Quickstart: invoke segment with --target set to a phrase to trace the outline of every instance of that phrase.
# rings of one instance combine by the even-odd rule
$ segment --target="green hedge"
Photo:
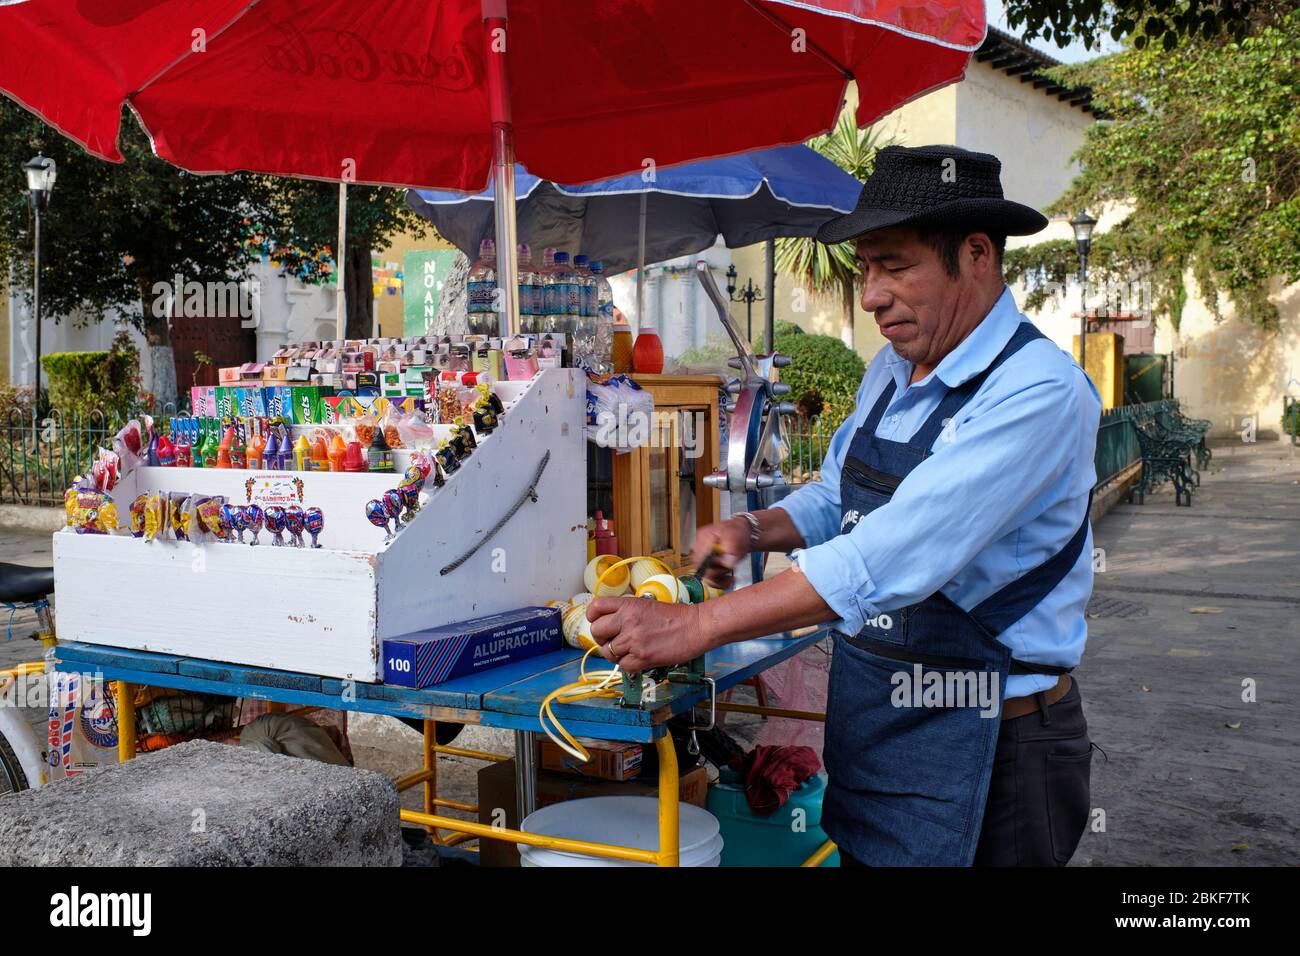
[[[865,372],[865,366],[861,357],[835,336],[803,333],[801,329],[797,334],[776,335],[777,350],[791,358],[791,365],[781,370],[780,379],[791,386],[790,400],[797,402],[806,396],[818,395],[824,404],[820,418],[832,430],[852,412],[857,389]]]
[[[137,396],[139,372],[139,356],[134,350],[115,347],[107,351],[53,353],[42,356],[41,363],[45,373],[50,405],[64,414],[78,413],[84,416],[97,409],[108,415],[126,416],[131,411]]]

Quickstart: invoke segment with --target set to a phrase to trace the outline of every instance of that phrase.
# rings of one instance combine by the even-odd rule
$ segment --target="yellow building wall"
[[[1218,296],[1219,318],[1198,297],[1196,282],[1189,271],[1184,280],[1189,291],[1178,331],[1165,321],[1156,326],[1155,351],[1173,353],[1175,393],[1187,415],[1212,421],[1212,435],[1226,437],[1242,434],[1244,419],[1254,419],[1258,433],[1279,433],[1283,396],[1300,396],[1300,283],[1284,286],[1281,279],[1273,281],[1270,298],[1280,313],[1277,330],[1264,330],[1238,317],[1226,293]]]

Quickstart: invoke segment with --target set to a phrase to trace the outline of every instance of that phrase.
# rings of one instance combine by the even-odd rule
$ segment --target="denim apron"
[[[852,636],[836,633],[829,683],[824,758],[829,777],[823,816],[826,832],[854,858],[870,865],[971,865],[978,841],[1001,720],[1001,700],[1008,673],[1064,674],[1071,669],[1016,661],[996,637],[1049,594],[1077,562],[1087,536],[1087,511],[1081,526],[1061,551],[967,612],[938,592],[915,604],[878,616]],[[1043,336],[1031,323],[1022,323],[988,369],[949,392],[908,443],[880,439],[874,434],[896,388],[891,381],[853,437],[841,472],[842,534],[887,501],[912,470],[929,455],[945,424],[978,390],[990,373],[1027,343]],[[936,701],[940,706],[918,706],[910,691],[895,693],[898,686],[932,681],[950,674],[966,678],[965,688],[984,687],[991,691],[993,714],[980,705],[978,693],[968,694],[964,706],[949,706],[957,697]]]

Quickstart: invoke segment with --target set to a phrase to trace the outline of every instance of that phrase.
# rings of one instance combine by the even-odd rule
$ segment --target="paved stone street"
[[[1073,861],[1080,865],[1273,865],[1300,862],[1300,840],[1295,813],[1300,784],[1300,712],[1295,697],[1300,681],[1300,448],[1271,442],[1219,446],[1190,508],[1176,508],[1170,492],[1148,497],[1146,506],[1117,506],[1095,529],[1096,546],[1105,550],[1106,570],[1096,577],[1088,650],[1078,674],[1093,739],[1108,757],[1094,752],[1092,806],[1104,812],[1105,832],[1087,832]],[[1243,702],[1247,681],[1254,688],[1255,702]]]
[[[1078,675],[1094,740],[1104,753],[1094,755],[1092,803],[1098,830],[1086,833],[1073,862],[1077,865],[1250,865],[1300,863],[1300,837],[1295,818],[1295,795],[1300,792],[1300,711],[1293,698],[1300,681],[1300,586],[1300,450],[1281,442],[1220,446],[1190,508],[1176,508],[1169,492],[1149,496],[1145,506],[1118,505],[1095,529],[1096,546],[1105,551],[1105,571],[1097,576],[1088,650]],[[394,719],[360,714],[351,719],[351,738],[358,765],[394,776],[419,766],[420,736]],[[50,561],[49,537],[0,531],[0,560],[36,564]],[[472,801],[478,762],[452,757],[440,762],[440,787],[447,798]],[[464,746],[507,753],[513,746],[511,734],[470,727],[457,742]],[[0,666],[39,657],[37,643],[22,637],[0,644]],[[733,714],[727,729],[741,737],[751,736],[757,721]],[[12,624],[17,635],[31,631],[30,618],[19,614]],[[418,807],[418,789],[403,794],[403,805]],[[1243,694],[1253,688],[1254,702],[1243,701]],[[736,698],[750,699],[747,687]]]

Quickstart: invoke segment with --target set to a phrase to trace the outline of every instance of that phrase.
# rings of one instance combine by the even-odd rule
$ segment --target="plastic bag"
[[[602,383],[589,380],[587,393],[588,437],[599,446],[611,448],[620,453],[648,444],[653,430],[654,401],[650,394],[626,375],[617,375]]]

